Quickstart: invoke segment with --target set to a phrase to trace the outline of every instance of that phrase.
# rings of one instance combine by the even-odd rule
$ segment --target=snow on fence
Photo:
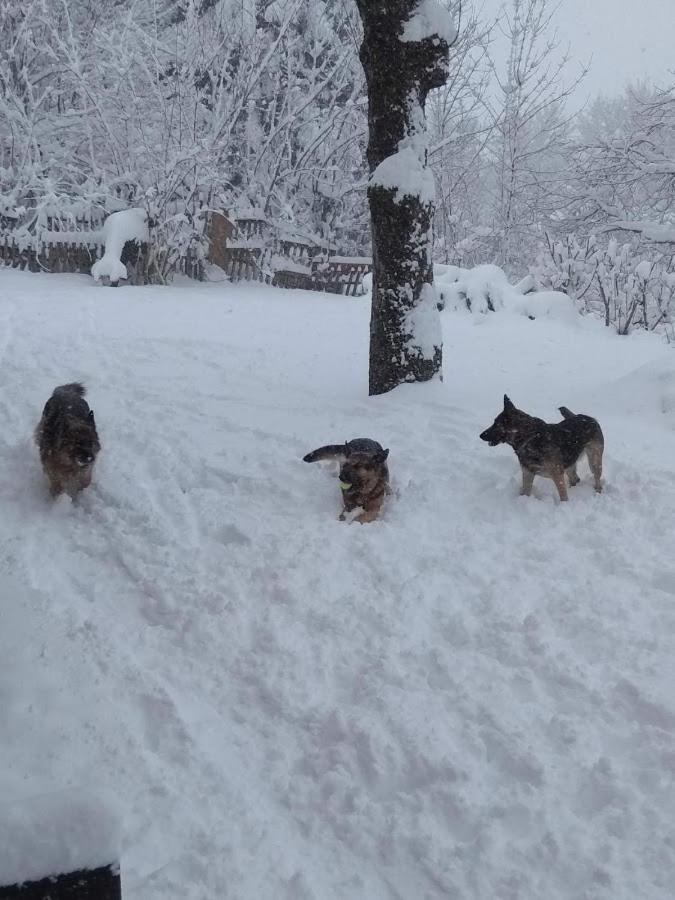
[[[298,288],[324,291],[352,296],[359,293],[364,274],[372,270],[372,261],[365,257],[350,257],[335,255],[335,248],[274,226],[263,217],[249,212],[241,218],[228,216],[221,212],[210,211],[205,214],[205,228],[209,241],[208,261],[220,267],[231,281],[252,280],[286,288]],[[98,214],[76,220],[74,230],[64,230],[56,218],[48,222],[37,241],[28,246],[17,241],[11,232],[0,235],[0,264],[31,271],[89,273],[105,253],[102,216]],[[121,258],[129,271],[128,283],[147,284],[148,245],[128,241]],[[205,277],[204,260],[193,250],[188,249],[179,260],[176,269],[191,278],[202,281]]]

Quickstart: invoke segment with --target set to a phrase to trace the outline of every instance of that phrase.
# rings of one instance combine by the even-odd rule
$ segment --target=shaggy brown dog
[[[389,474],[386,461],[389,453],[376,441],[369,439],[355,439],[340,445],[328,445],[314,450],[302,458],[309,463],[324,460],[339,460],[341,464],[339,477],[343,500],[343,509],[339,518],[343,521],[348,518],[363,523],[370,522],[377,518],[382,506],[385,494],[389,492]]]
[[[507,442],[514,450],[520,463],[522,472],[522,495],[529,496],[535,475],[551,478],[555,483],[561,501],[568,500],[565,473],[572,487],[580,481],[575,465],[581,455],[585,451],[594,480],[595,491],[602,492],[602,461],[604,446],[603,433],[597,421],[589,416],[573,413],[565,407],[559,407],[564,421],[554,424],[549,424],[520,410],[504,394],[504,409],[495,419],[493,425],[480,434],[480,438],[493,446]]]
[[[94,462],[101,448],[97,433],[93,412],[84,399],[85,389],[79,382],[57,387],[45,405],[41,419],[35,431],[35,439],[38,446],[43,469],[49,481],[52,495],[56,496],[65,491],[72,498],[91,483]]]

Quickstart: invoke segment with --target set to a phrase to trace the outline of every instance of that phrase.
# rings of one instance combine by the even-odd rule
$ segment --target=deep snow
[[[107,290],[83,276],[30,275],[0,269],[0,575],[31,590],[4,588],[0,608],[0,795],[6,804],[77,787],[115,792],[124,814],[122,869],[125,900],[464,898],[524,900],[666,900],[675,882],[674,812],[675,561],[671,552],[675,503],[675,352],[654,336],[617,337],[593,322],[445,311],[445,383],[404,387],[381,398],[367,399],[368,299],[222,284]],[[550,482],[536,481],[532,499],[518,497],[518,467],[511,450],[484,446],[477,435],[497,414],[505,390],[522,408],[553,421],[559,404],[598,416],[606,434],[606,491],[596,497],[587,475],[562,506]],[[76,504],[49,501],[30,434],[54,385],[77,379],[86,382],[103,446],[92,489]],[[331,470],[302,464],[301,455],[322,443],[369,435],[389,447],[394,493],[380,522],[364,526],[338,524],[339,492]]]

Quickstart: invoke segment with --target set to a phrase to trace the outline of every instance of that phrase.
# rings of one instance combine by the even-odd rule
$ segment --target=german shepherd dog
[[[386,462],[389,452],[376,441],[364,438],[351,440],[343,444],[323,446],[302,457],[304,461],[310,463],[322,460],[338,460],[340,464],[339,478],[343,501],[343,509],[339,517],[342,522],[348,518],[362,523],[371,522],[378,517],[386,494],[389,493],[389,474]]]
[[[49,482],[52,495],[57,496],[65,491],[72,498],[91,483],[95,459],[101,448],[92,411],[84,398],[86,388],[78,382],[57,387],[46,404],[35,432],[35,439],[38,446],[42,465]]]
[[[504,394],[504,407],[491,426],[480,434],[480,438],[492,446],[505,442],[513,448],[521,465],[522,475],[521,495],[530,496],[535,475],[551,478],[555,483],[561,501],[568,500],[565,473],[572,487],[580,482],[576,469],[576,464],[582,453],[586,454],[593,477],[596,492],[601,492],[602,461],[604,446],[603,433],[597,421],[589,416],[575,414],[565,407],[558,408],[564,420],[551,425],[520,410]]]

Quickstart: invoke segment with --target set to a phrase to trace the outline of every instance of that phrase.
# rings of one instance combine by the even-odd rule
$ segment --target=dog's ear
[[[509,411],[515,409],[515,406],[506,394],[504,396],[504,410],[508,410]]]
[[[88,414],[88,420],[91,425],[95,427],[95,423],[94,414],[93,410],[90,410]]]
[[[380,461],[383,462],[388,458],[389,453],[389,449],[383,449],[381,453],[380,454]]]

